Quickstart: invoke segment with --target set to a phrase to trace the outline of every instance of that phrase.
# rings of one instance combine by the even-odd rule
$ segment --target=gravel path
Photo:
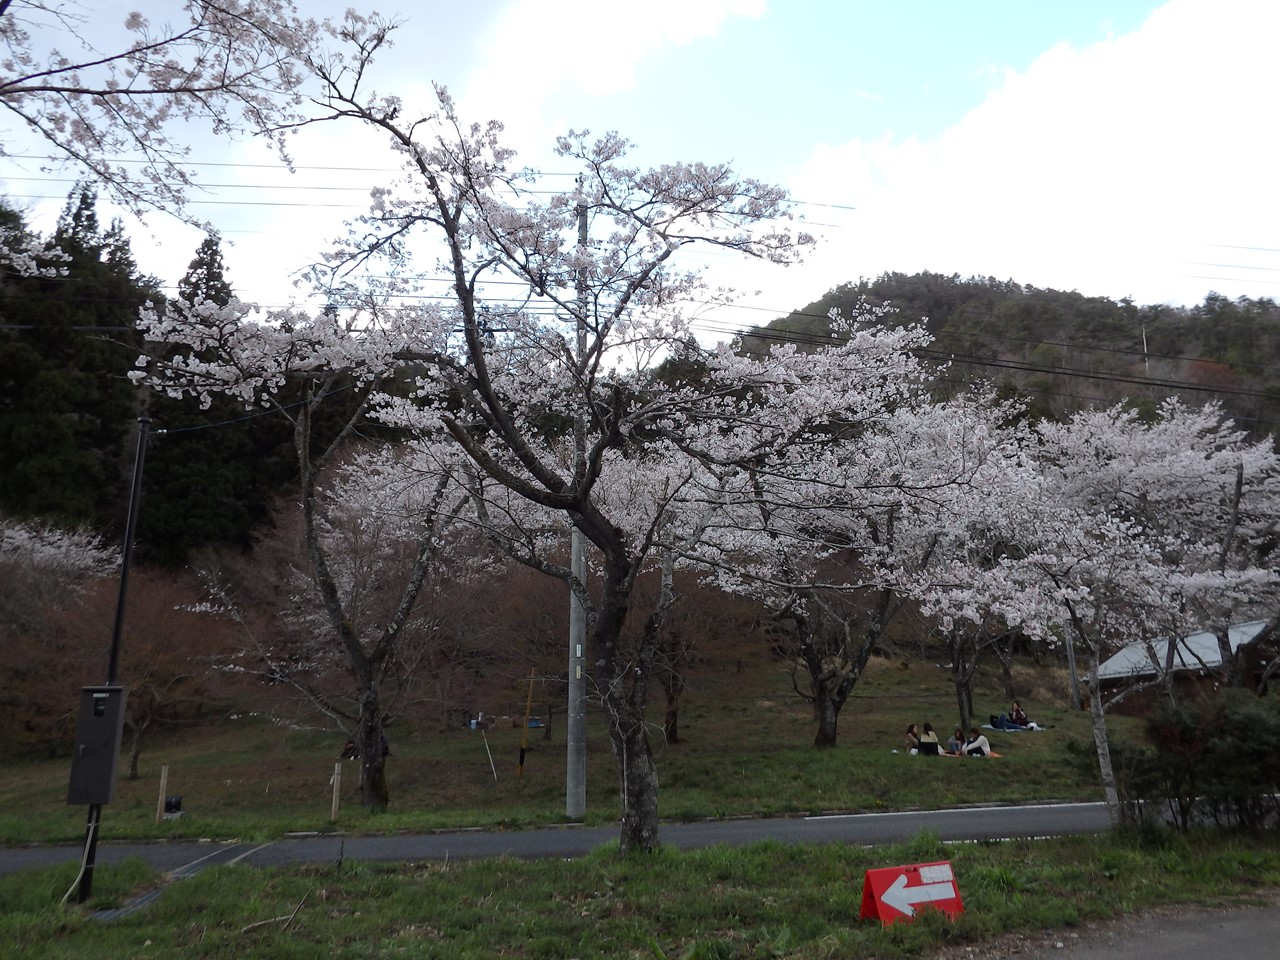
[[[1007,935],[981,944],[949,947],[935,954],[935,960],[1050,960],[1203,960],[1220,956],[1234,960],[1275,960],[1280,942],[1280,890],[1259,890],[1250,901],[1200,907],[1173,906],[1154,909],[1108,921],[1089,923],[1077,929]]]

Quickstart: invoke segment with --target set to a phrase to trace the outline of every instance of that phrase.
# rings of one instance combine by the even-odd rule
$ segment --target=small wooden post
[[[161,768],[159,787],[159,793],[155,818],[155,822],[157,825],[161,822],[165,809],[165,804],[167,789],[167,785],[169,766],[164,764]]]
[[[334,771],[332,781],[331,822],[336,822],[338,818],[340,801],[341,782],[342,770],[342,764],[340,761],[335,763]]]

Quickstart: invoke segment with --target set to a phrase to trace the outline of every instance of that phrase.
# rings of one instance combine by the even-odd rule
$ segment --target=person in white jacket
[[[992,752],[988,739],[980,731],[977,727],[971,727],[970,736],[962,748],[962,753],[967,756],[985,757]]]

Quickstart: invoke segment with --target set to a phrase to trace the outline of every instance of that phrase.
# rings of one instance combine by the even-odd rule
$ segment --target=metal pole
[[[127,588],[138,509],[148,429],[152,421],[149,417],[143,416],[138,419],[139,429],[122,555],[117,607],[108,664],[107,686],[116,686],[117,682]],[[91,895],[96,858],[96,849],[101,817],[101,804],[90,804],[88,808],[84,855],[78,889],[78,902],[85,903]],[[114,757],[111,774],[114,778]]]
[[[578,820],[584,816],[586,801],[586,748],[584,654],[586,627],[586,612],[576,592],[571,590],[570,599],[568,675],[566,797],[565,811],[567,819]],[[585,314],[588,302],[585,270],[580,266],[577,279],[578,311],[576,322],[577,356],[579,366],[583,367],[586,343]],[[574,525],[571,529],[571,574],[585,588],[586,572],[583,535]],[[574,468],[576,478],[585,467],[585,425],[580,411],[576,416],[574,429],[575,451]],[[577,210],[579,247],[585,252],[588,242],[587,209],[585,203],[579,203]]]
[[[568,693],[567,738],[566,818],[579,821],[585,814],[586,746],[584,656],[586,613],[576,593],[570,594],[569,674]],[[582,533],[575,528],[571,532],[571,568],[574,577],[582,584],[586,583]]]
[[[523,719],[518,764],[517,776],[522,777],[526,758],[528,739],[528,733],[531,711],[534,684],[537,671],[531,667],[526,704],[526,708]]]

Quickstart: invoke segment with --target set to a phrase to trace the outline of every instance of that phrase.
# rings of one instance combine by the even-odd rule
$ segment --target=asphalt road
[[[389,836],[297,836],[263,844],[181,841],[150,843],[110,843],[108,821],[107,836],[98,845],[97,864],[117,862],[135,855],[164,872],[193,872],[214,863],[240,863],[261,867],[349,860],[402,861],[485,858],[507,855],[522,858],[573,858],[617,838],[617,827],[561,827],[507,832],[465,831]],[[821,816],[796,818],[722,820],[662,825],[660,841],[685,850],[721,844],[734,846],[769,840],[785,843],[843,843],[874,845],[907,839],[927,829],[952,842],[1100,832],[1110,827],[1103,803],[971,807],[936,811]],[[0,849],[0,873],[79,860],[80,844]]]
[[[1182,906],[1162,908],[1072,931],[1047,931],[1039,935],[1004,938],[983,946],[965,948],[963,954],[944,954],[946,960],[959,956],[966,960],[1001,960],[1015,957],[1019,960],[1197,960],[1222,957],[1232,960],[1274,960],[1280,951],[1280,891],[1265,890],[1258,893],[1260,904],[1211,907]]]

